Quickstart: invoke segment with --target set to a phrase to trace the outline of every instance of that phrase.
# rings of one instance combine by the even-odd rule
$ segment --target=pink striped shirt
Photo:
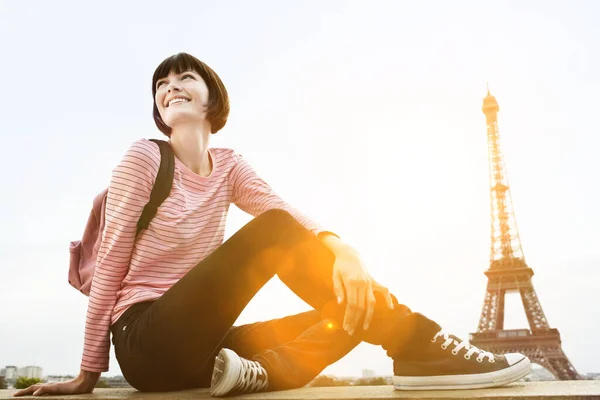
[[[223,243],[227,213],[231,202],[250,214],[256,216],[270,209],[285,209],[305,227],[317,234],[323,231],[321,227],[288,205],[262,180],[245,160],[231,149],[213,148],[209,150],[213,163],[213,170],[210,176],[202,177],[192,172],[176,158],[172,190],[147,228],[135,239],[136,224],[150,195],[160,163],[160,152],[157,144],[143,138],[133,144],[112,174],[106,206],[106,222],[89,299],[85,330],[84,347],[81,368],[88,371],[103,372],[109,370],[110,326],[132,305],[139,302],[157,299],[193,267]]]

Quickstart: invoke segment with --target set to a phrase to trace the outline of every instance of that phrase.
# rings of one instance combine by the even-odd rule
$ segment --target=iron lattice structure
[[[559,330],[550,328],[532,283],[533,270],[526,265],[517,227],[503,155],[501,150],[497,116],[499,109],[497,101],[490,93],[489,89],[482,108],[487,120],[487,128],[490,186],[491,216],[491,232],[490,267],[485,273],[488,278],[488,282],[482,311],[477,332],[470,335],[470,341],[473,345],[495,353],[503,354],[513,352],[519,352],[528,356],[531,361],[544,367],[560,380],[571,380],[581,378],[562,350]],[[504,329],[505,294],[516,290],[520,295],[529,325],[529,329],[520,329],[508,330]]]

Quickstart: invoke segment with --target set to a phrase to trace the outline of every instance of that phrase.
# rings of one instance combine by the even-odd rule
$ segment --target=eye
[[[195,78],[192,74],[186,73],[188,74],[184,74],[182,77],[182,79],[185,79],[187,77],[191,77],[189,78],[195,79]]]
[[[158,89],[161,85],[165,83],[164,79],[163,81],[161,81],[156,84],[156,88]]]

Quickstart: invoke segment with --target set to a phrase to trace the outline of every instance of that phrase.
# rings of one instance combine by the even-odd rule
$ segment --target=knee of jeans
[[[271,209],[259,215],[256,219],[263,221],[269,225],[280,225],[285,226],[291,224],[299,224],[296,220],[288,211],[280,209]]]

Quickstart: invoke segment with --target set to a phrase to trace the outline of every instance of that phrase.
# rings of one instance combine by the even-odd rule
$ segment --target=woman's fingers
[[[393,300],[391,295],[388,289],[384,287],[380,286],[376,291],[380,292],[384,297],[386,301],[388,308],[393,309],[394,307]]]
[[[55,392],[53,384],[47,384],[39,387],[33,394],[35,396],[39,396],[45,394],[51,394]]]
[[[352,336],[355,332],[359,324],[365,313],[366,307],[366,294],[368,287],[368,281],[361,280],[357,284],[357,311],[352,322],[350,335],[351,334]]]
[[[372,284],[368,278],[363,279],[354,278],[343,281],[346,288],[346,311],[344,319],[343,327],[350,335],[354,334],[364,315],[363,327],[369,326],[375,309],[375,298],[373,294]]]
[[[365,317],[363,323],[363,329],[368,330],[373,317],[375,311],[376,299],[374,295],[373,290],[372,284],[369,280],[365,296],[366,306],[366,310]]]
[[[356,313],[358,312],[357,289],[356,281],[350,279],[344,281],[344,286],[346,290],[346,309],[344,317],[343,326],[344,330],[350,335],[352,331],[352,324],[355,318]]]
[[[387,305],[389,309],[394,309],[394,305],[393,301],[392,296],[388,288],[380,284],[374,280],[372,280],[373,286],[373,290],[380,293],[384,296]]]
[[[338,271],[334,269],[333,276],[333,287],[335,295],[337,299],[338,304],[341,304],[344,300],[345,297],[344,292],[344,286],[339,271]]]
[[[389,289],[386,293],[386,299],[388,307],[393,310],[394,308],[393,300],[391,295],[389,291]]]
[[[358,255],[354,250],[347,253],[342,253],[336,256],[336,260],[333,270],[333,288],[339,304],[346,300],[345,312],[343,320],[343,328],[348,334],[353,335],[361,322],[363,323],[362,328],[366,330],[370,325],[375,309],[376,300],[374,294],[375,284],[362,263]],[[386,297],[386,301],[391,305],[391,300]]]
[[[47,384],[38,383],[16,392],[15,392],[13,396],[24,396],[28,395],[39,396],[46,394],[69,394],[70,392],[69,390],[59,391],[60,385],[53,383],[45,383]]]
[[[19,396],[30,395],[34,393],[41,385],[39,384],[34,384],[24,389],[18,390],[20,391],[15,392],[14,396]]]
[[[30,395],[39,396],[47,394],[54,395],[68,394],[91,393],[94,389],[81,384],[83,383],[75,379],[70,381],[55,383],[36,384],[15,393],[13,396],[17,396]]]

